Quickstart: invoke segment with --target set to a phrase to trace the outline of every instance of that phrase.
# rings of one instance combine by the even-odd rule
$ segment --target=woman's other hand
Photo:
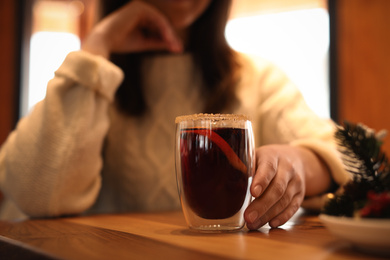
[[[286,145],[269,145],[256,148],[256,172],[251,185],[251,193],[255,198],[253,202],[248,206],[244,215],[248,229],[257,229],[267,223],[272,227],[277,227],[285,223],[296,213],[306,196],[311,196],[319,194],[326,191],[330,185],[330,175],[326,166],[318,156],[310,150],[303,147],[297,147]]]
[[[175,34],[174,30],[165,16],[153,6],[140,1],[132,1],[108,16],[95,26],[83,43],[82,49],[91,53],[99,55],[108,58],[111,53],[126,53],[147,51],[160,50],[166,50],[172,52],[181,52],[183,48],[180,40]]]

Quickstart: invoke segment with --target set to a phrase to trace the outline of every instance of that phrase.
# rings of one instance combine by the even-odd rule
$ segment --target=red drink
[[[182,181],[184,196],[189,206],[195,214],[204,219],[223,219],[231,217],[241,210],[246,198],[248,189],[248,175],[250,175],[246,167],[251,160],[250,145],[251,138],[248,138],[248,130],[236,128],[217,128],[211,129],[194,128],[180,130],[180,145],[181,163]]]

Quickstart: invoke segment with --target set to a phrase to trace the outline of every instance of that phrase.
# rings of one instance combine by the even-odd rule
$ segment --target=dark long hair
[[[203,78],[203,91],[206,102],[204,110],[199,112],[216,113],[223,110],[227,111],[235,105],[237,101],[235,93],[235,86],[237,85],[239,66],[235,53],[230,47],[226,41],[224,31],[228,18],[231,0],[212,0],[208,8],[191,27],[188,40],[188,51],[192,53],[196,67],[200,70]],[[129,54],[111,54],[111,61],[123,69],[126,77],[117,91],[115,99],[118,106],[121,111],[129,115],[136,116],[142,115],[147,109],[142,86],[141,67],[143,53],[133,53]],[[120,0],[102,0],[102,15],[105,16],[119,8],[130,1]]]

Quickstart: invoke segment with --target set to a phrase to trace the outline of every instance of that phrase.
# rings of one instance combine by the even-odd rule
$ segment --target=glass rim
[[[219,113],[215,114],[211,113],[197,113],[199,114],[194,114],[178,116],[175,119],[175,124],[180,123],[184,121],[194,121],[192,122],[204,120],[215,121],[233,120],[234,121],[251,121],[249,117],[247,115],[241,114],[227,114]]]

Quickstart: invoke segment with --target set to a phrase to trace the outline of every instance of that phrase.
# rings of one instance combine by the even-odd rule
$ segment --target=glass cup
[[[191,229],[203,231],[232,231],[241,229],[245,224],[243,213],[251,201],[250,188],[255,165],[254,139],[251,122],[246,116],[229,114],[197,114],[193,115],[181,116],[176,118],[176,174],[179,194],[184,215],[187,223]]]

